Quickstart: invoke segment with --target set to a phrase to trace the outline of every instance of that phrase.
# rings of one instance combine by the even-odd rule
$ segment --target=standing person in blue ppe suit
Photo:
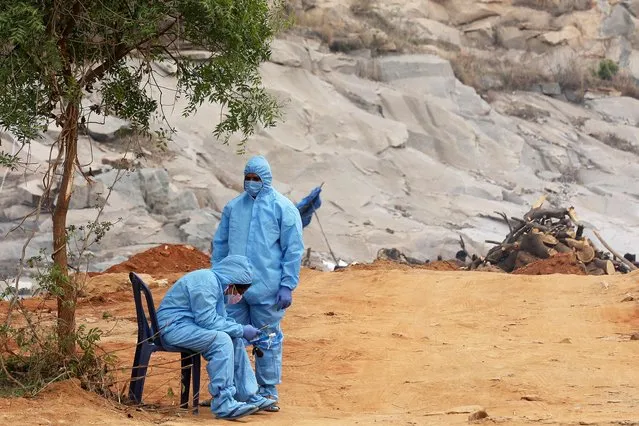
[[[166,344],[200,352],[207,362],[207,371],[210,379],[209,390],[213,398],[211,409],[218,418],[233,420],[272,406],[276,402],[257,395],[258,387],[242,338],[253,341],[261,332],[252,326],[239,324],[227,315],[225,305],[225,295],[229,296],[228,304],[237,303],[252,282],[251,266],[245,256],[232,255],[213,265],[212,269],[202,269],[188,273],[178,280],[165,295],[157,311],[158,324],[161,328],[161,335]]]
[[[292,202],[272,187],[272,175],[270,165],[263,156],[254,156],[247,163],[244,170],[244,192],[229,202],[223,210],[222,216],[212,242],[212,263],[216,264],[232,254],[247,255],[253,267],[254,277],[253,284],[246,292],[241,302],[228,307],[228,313],[240,324],[250,324],[274,337],[268,341],[262,341],[255,344],[257,352],[255,369],[260,395],[278,401],[277,385],[281,383],[282,353],[283,334],[280,325],[286,309],[292,304],[292,293],[298,285],[302,258],[304,250],[300,213]],[[279,406],[271,406],[266,411],[279,411]]]

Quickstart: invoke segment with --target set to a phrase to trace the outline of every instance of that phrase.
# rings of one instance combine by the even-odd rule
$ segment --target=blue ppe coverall
[[[228,312],[239,324],[250,324],[268,334],[275,333],[275,337],[271,341],[255,343],[263,352],[263,357],[256,357],[255,370],[260,395],[278,400],[276,385],[281,383],[282,348],[283,336],[280,323],[285,311],[279,310],[276,304],[277,294],[280,286],[287,287],[292,291],[297,287],[304,248],[302,234],[302,225],[299,211],[291,201],[272,187],[272,175],[270,165],[263,156],[255,156],[248,161],[243,174],[253,173],[260,177],[262,184],[261,188],[254,198],[246,191],[229,202],[223,210],[222,216],[212,242],[212,260],[213,266],[230,255],[244,255],[248,257],[253,268],[253,284],[244,294],[242,300],[238,303],[227,307]]]
[[[157,316],[163,339],[166,344],[200,352],[207,362],[207,371],[210,379],[209,391],[213,398],[210,409],[219,416],[225,416],[237,409],[240,404],[236,401],[247,401],[257,392],[258,386],[244,345],[243,334],[243,326],[226,315],[224,292],[229,284],[250,284],[252,280],[251,268],[247,258],[243,256],[229,256],[209,269],[196,270],[185,275],[176,282],[166,294],[157,311]]]
[[[322,203],[320,195],[322,189],[320,185],[311,191],[308,195],[299,202],[296,206],[300,214],[303,228],[304,228],[310,224],[313,215],[315,211],[319,209]]]

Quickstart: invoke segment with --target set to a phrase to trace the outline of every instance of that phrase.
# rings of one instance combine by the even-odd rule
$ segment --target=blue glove
[[[292,301],[292,292],[290,288],[283,286],[281,286],[278,291],[276,301],[277,306],[279,310],[286,309],[291,305]]]
[[[243,336],[246,340],[250,341],[254,339],[259,335],[260,332],[261,331],[249,324],[243,326]]]

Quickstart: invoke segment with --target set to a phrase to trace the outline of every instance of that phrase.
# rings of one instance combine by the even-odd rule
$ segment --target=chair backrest
[[[164,346],[159,332],[159,328],[155,309],[152,294],[148,287],[138,275],[133,272],[129,272],[129,277],[132,287],[135,304],[138,327],[138,343],[143,341],[160,346]],[[142,301],[142,294],[144,294],[148,315],[148,319]]]

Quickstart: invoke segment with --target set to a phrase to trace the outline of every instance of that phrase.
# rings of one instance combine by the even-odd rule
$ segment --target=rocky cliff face
[[[498,89],[532,85],[539,82],[550,81],[560,82],[569,95],[580,86],[574,79],[590,79],[592,70],[603,60],[612,60],[635,79],[639,78],[639,35],[637,29],[639,4],[637,0],[620,1],[592,0],[435,0],[395,1],[355,0],[348,2],[336,2],[332,0],[294,0],[289,3],[301,26],[300,33],[320,38],[334,51],[350,52],[368,50],[374,55],[402,52],[432,53],[453,60],[462,81],[482,89]]]
[[[356,2],[352,5],[321,0],[300,3],[295,11],[306,19],[301,36],[299,29],[274,42],[272,61],[262,66],[266,86],[284,102],[285,120],[276,129],[259,130],[248,144],[247,154],[266,154],[274,170],[275,186],[295,202],[324,181],[319,219],[335,254],[348,261],[369,261],[381,247],[396,247],[414,257],[422,259],[454,255],[461,234],[474,252],[486,253],[485,239],[498,239],[505,234],[504,224],[490,217],[496,210],[519,216],[543,193],[553,205],[573,205],[580,216],[595,227],[620,251],[635,251],[639,230],[639,167],[639,100],[598,91],[584,91],[582,104],[568,103],[563,88],[542,87],[537,91],[478,91],[457,79],[452,65],[460,53],[480,52],[487,58],[559,58],[567,48],[585,57],[604,45],[603,55],[634,55],[636,2],[560,2],[438,1]],[[204,105],[195,117],[181,117],[182,102],[169,91],[175,85],[170,62],[154,66],[159,83],[168,89],[163,96],[169,122],[179,131],[166,150],[159,150],[155,143],[126,134],[126,123],[111,118],[102,124],[90,123],[81,143],[82,164],[94,175],[92,184],[78,178],[69,221],[82,225],[95,218],[97,206],[109,197],[101,219],[116,223],[99,244],[90,248],[99,270],[153,244],[183,242],[207,251],[223,205],[241,191],[243,166],[248,156],[235,155],[236,146],[223,146],[210,135],[220,113],[219,105]],[[45,213],[22,222],[41,197],[42,164],[46,162],[57,130],[52,127],[22,153],[34,165],[29,173],[4,171],[0,199],[0,272],[11,274],[30,229],[38,229],[26,252],[28,257],[50,247],[51,218]],[[315,251],[328,252],[315,217],[305,232],[305,245]],[[402,49],[429,52],[379,55],[400,49],[397,29],[409,27],[414,35]],[[356,39],[362,41],[349,54],[329,51]],[[2,148],[12,150],[11,135],[2,135]],[[544,11],[524,7],[548,3]],[[626,46],[615,51],[606,42]],[[367,37],[376,36],[372,51]],[[323,32],[330,22],[330,40]]]

